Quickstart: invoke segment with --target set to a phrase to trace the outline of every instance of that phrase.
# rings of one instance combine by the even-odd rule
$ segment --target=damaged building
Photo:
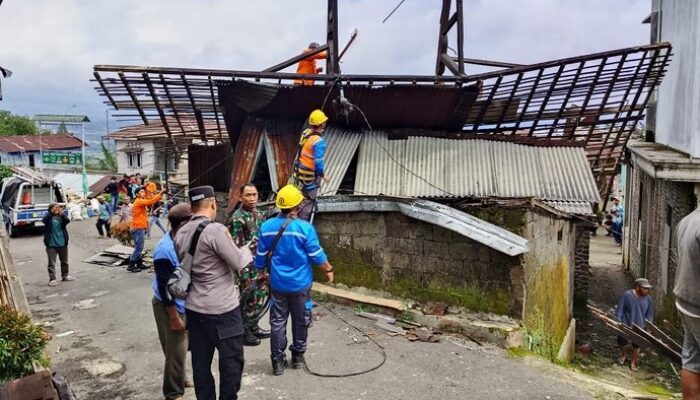
[[[424,76],[340,74],[336,10],[329,7],[328,42],[315,51],[328,51],[326,75],[306,75],[278,72],[300,60],[301,55],[261,72],[102,65],[95,66],[94,78],[107,104],[125,114],[140,116],[145,124],[161,122],[173,136],[202,139],[225,132],[229,144],[189,152],[189,179],[214,185],[230,212],[237,204],[239,186],[252,180],[266,199],[289,180],[300,132],[311,109],[322,108],[328,116],[326,170],[329,181],[323,184],[314,223],[337,271],[335,281],[380,290],[400,297],[426,301],[435,300],[477,311],[509,315],[521,320],[529,331],[542,331],[544,353],[556,353],[573,323],[574,291],[585,304],[588,270],[588,244],[591,228],[596,226],[596,207],[608,197],[628,139],[643,115],[650,93],[661,82],[672,49],[667,42],[529,65],[490,63],[495,71],[467,76],[459,37],[457,59],[446,56],[447,32],[455,25],[462,31],[461,12],[450,17],[449,1],[445,0],[436,74]],[[176,123],[183,115],[194,116],[200,132],[187,132]],[[313,86],[294,85],[296,79],[315,81]]]

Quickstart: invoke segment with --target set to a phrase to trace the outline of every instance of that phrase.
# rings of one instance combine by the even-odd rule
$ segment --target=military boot
[[[304,359],[304,353],[299,353],[292,351],[292,368],[295,369],[300,369],[303,367]]]
[[[282,375],[287,365],[287,361],[285,357],[278,358],[271,357],[273,371],[273,375],[278,376]]]
[[[126,271],[134,273],[139,272],[140,272],[140,270],[137,266],[137,263],[134,261],[130,260]]]
[[[250,330],[253,335],[259,339],[265,339],[269,338],[271,334],[270,330],[266,330],[261,328],[257,325],[254,325]]]
[[[261,344],[261,340],[249,329],[248,328],[244,328],[244,345],[247,346],[257,346]]]

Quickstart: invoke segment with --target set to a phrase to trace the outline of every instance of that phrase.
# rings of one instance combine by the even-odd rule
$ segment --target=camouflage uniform
[[[252,253],[255,254],[258,241],[258,231],[264,220],[263,216],[257,208],[251,211],[247,211],[240,207],[232,215],[230,223],[230,232],[236,246],[240,247],[248,246]],[[256,275],[255,269],[251,263],[239,272],[238,279],[241,292],[255,279]]]

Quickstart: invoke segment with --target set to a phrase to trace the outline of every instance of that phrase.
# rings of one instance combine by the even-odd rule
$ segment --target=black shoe
[[[304,353],[300,353],[292,352],[292,368],[295,369],[300,369],[303,367],[304,359]]]
[[[130,261],[128,266],[127,269],[128,272],[136,273],[141,271],[137,266],[135,262]]]
[[[250,331],[246,329],[244,333],[244,345],[247,346],[257,346],[261,344],[261,340],[257,337]]]
[[[271,358],[273,371],[273,375],[278,376],[282,375],[287,365],[287,360],[284,358],[276,359],[272,357]]]
[[[250,330],[253,335],[259,339],[266,339],[270,337],[271,333],[269,330],[265,330],[256,325],[256,326],[252,327]]]
[[[148,267],[144,265],[142,258],[139,258],[137,261],[137,267],[140,271],[143,270],[147,270],[148,268]]]

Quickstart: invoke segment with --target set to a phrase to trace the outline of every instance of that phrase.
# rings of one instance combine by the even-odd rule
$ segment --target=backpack
[[[171,298],[182,299],[186,298],[192,284],[191,277],[192,265],[198,242],[202,232],[212,221],[205,220],[198,225],[191,240],[190,247],[188,251],[181,262],[179,267],[174,270],[172,276],[166,285],[168,294]]]

